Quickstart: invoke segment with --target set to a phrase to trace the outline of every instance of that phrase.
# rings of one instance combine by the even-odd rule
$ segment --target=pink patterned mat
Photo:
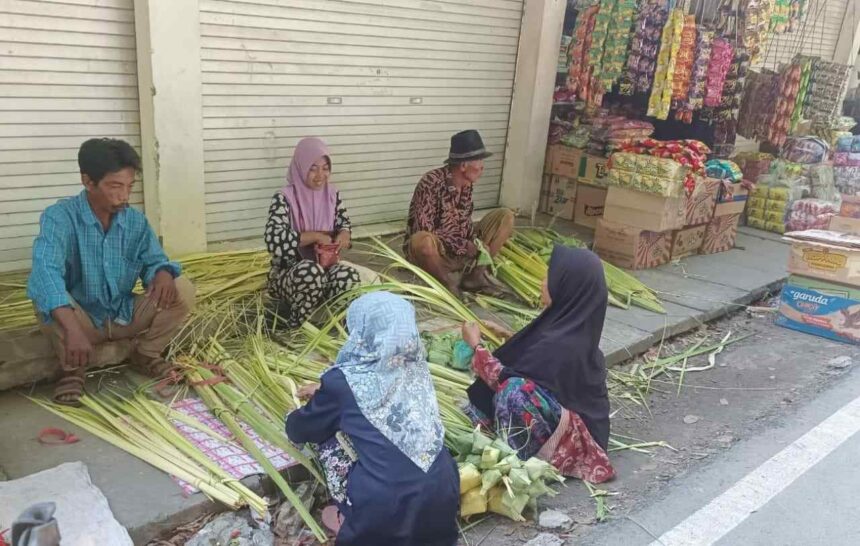
[[[171,420],[176,429],[214,462],[236,479],[240,479],[255,474],[263,474],[264,471],[251,455],[241,448],[235,445],[226,444],[182,422]],[[171,408],[193,418],[225,438],[233,440],[234,438],[225,425],[212,414],[201,400],[193,397],[175,402]],[[261,438],[248,426],[240,420],[240,425],[279,471],[296,464],[294,460],[281,450],[272,446]],[[195,487],[184,481],[173,477],[187,495],[199,492]]]

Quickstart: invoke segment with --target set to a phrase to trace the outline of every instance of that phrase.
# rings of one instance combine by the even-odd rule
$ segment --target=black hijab
[[[511,377],[522,377],[533,381],[553,394],[561,405],[577,414],[582,418],[595,441],[606,450],[609,438],[609,405],[604,356],[599,347],[607,305],[608,296],[602,263],[595,254],[587,250],[555,246],[549,264],[548,282],[551,304],[542,314],[493,353],[504,366],[501,380]],[[470,401],[488,416],[493,416],[492,398],[495,393],[479,378],[468,390]]]

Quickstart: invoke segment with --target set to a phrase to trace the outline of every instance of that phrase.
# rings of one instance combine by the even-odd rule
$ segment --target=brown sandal
[[[83,377],[75,375],[68,375],[63,377],[57,382],[52,399],[54,403],[61,405],[75,407],[80,406],[80,399],[84,392],[84,386],[85,380]]]

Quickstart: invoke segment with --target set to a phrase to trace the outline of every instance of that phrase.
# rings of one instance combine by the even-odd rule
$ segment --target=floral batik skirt
[[[343,503],[347,501],[346,488],[349,474],[355,464],[356,456],[347,436],[339,432],[326,442],[311,446],[319,461],[326,479],[328,491],[333,500],[338,503]]]

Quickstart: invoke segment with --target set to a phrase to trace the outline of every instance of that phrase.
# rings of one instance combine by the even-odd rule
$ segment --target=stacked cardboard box
[[[729,184],[721,183],[716,205],[713,214],[713,219],[708,223],[702,246],[699,252],[701,254],[714,254],[734,249],[741,217],[747,204],[749,193],[741,183]]]
[[[782,292],[777,325],[835,340],[856,344],[860,343],[860,236],[832,231],[809,230],[790,233],[786,238],[792,245],[788,267],[791,277]]]
[[[710,254],[727,251],[734,247],[741,215],[746,205],[748,193],[741,184],[725,184],[718,180],[696,175],[693,192],[687,192],[684,186],[686,174],[674,165],[660,163],[653,158],[641,162],[634,154],[615,154],[609,177],[610,185],[605,205],[603,219],[599,222],[594,245],[595,252],[616,265],[633,269],[650,268],[694,254]]]
[[[721,185],[719,180],[705,177],[695,176],[696,184],[692,193],[685,197],[686,207],[685,227],[674,232],[671,255],[671,259],[675,260],[692,255],[698,254],[705,240],[709,225],[713,219],[715,208]]]
[[[683,195],[683,175],[653,183],[660,177],[650,169],[657,163],[653,160],[639,162],[635,154],[615,154],[608,178],[612,184],[608,189],[603,218],[598,221],[593,250],[604,259],[620,267],[631,269],[642,269],[658,266],[670,262],[675,232],[685,226],[688,212],[686,199]],[[625,161],[615,162],[621,155]],[[644,187],[652,191],[641,191]]]
[[[580,149],[557,144],[548,147],[545,165],[545,173],[541,195],[540,211],[565,219],[572,220],[577,224],[594,229],[598,219],[602,216],[606,194],[605,181],[608,175],[607,159],[589,155]]]
[[[547,188],[547,200],[543,212],[567,220],[573,220],[574,208],[577,192],[577,183],[575,179],[554,175],[548,175]]]

